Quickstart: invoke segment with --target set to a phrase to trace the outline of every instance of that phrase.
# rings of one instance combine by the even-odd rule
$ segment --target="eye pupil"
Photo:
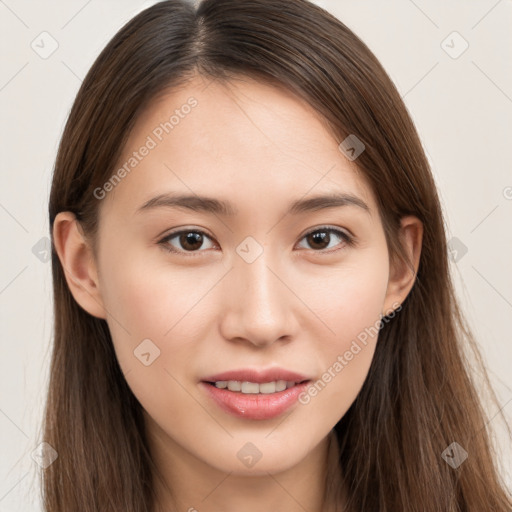
[[[319,248],[324,248],[328,246],[330,241],[330,235],[325,231],[318,231],[308,235],[308,236],[313,243],[312,245],[320,243],[321,247]],[[323,244],[322,243],[322,242],[327,242]]]
[[[180,235],[180,242],[184,248],[192,250],[196,249],[201,247],[203,240],[202,234],[195,232],[188,232]]]
[[[204,238],[209,239],[210,237],[201,231],[190,230],[190,231],[186,230],[169,235],[160,242],[169,252],[175,252],[185,254],[195,252],[200,254],[205,251],[199,249],[203,246]],[[326,228],[313,231],[305,235],[302,239],[307,241],[309,248],[315,250],[320,253],[329,248],[330,243],[332,240],[331,236],[333,233],[335,237],[339,238],[345,242],[338,245],[353,245],[351,238],[339,230],[331,228]],[[180,248],[172,249],[173,246],[172,239],[176,239]]]

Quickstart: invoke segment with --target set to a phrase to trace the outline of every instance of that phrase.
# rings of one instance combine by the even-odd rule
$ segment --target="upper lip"
[[[249,368],[245,369],[239,369],[231,370],[209,376],[201,380],[206,382],[229,381],[237,381],[259,383],[271,382],[280,380],[291,381],[298,383],[306,380],[310,380],[308,377],[293,371],[288,370],[276,367],[275,368],[265,369],[253,369]]]

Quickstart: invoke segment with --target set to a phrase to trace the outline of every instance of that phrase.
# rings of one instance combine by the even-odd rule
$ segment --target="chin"
[[[264,476],[270,473],[279,473],[287,470],[293,467],[306,457],[308,453],[302,453],[304,446],[298,443],[294,446],[287,446],[283,443],[277,446],[272,442],[266,441],[263,439],[259,440],[249,437],[243,436],[242,440],[231,440],[229,443],[235,447],[224,448],[217,458],[214,453],[202,459],[208,464],[222,472],[240,476]]]

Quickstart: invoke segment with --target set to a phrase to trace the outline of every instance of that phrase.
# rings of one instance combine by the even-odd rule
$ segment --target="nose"
[[[283,270],[283,266],[276,263],[276,259],[270,259],[265,250],[255,261],[249,263],[238,257],[234,259],[234,266],[224,283],[222,309],[219,313],[221,320],[220,329],[224,339],[235,341],[244,341],[255,346],[262,347],[270,345],[279,340],[289,340],[296,336],[298,326],[296,309],[300,302],[289,287],[289,274]]]

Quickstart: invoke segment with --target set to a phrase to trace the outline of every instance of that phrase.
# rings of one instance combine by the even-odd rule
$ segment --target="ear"
[[[397,309],[398,305],[403,303],[413,286],[416,279],[419,264],[422,245],[423,231],[423,224],[416,216],[406,216],[401,218],[400,240],[403,246],[409,261],[401,261],[398,257],[391,266],[387,290],[382,315],[389,315],[392,311]]]
[[[99,318],[106,319],[105,310],[100,292],[97,269],[91,248],[75,215],[71,212],[60,212],[55,219],[53,229],[53,237],[56,251],[64,271],[68,286],[76,302],[91,315]]]

